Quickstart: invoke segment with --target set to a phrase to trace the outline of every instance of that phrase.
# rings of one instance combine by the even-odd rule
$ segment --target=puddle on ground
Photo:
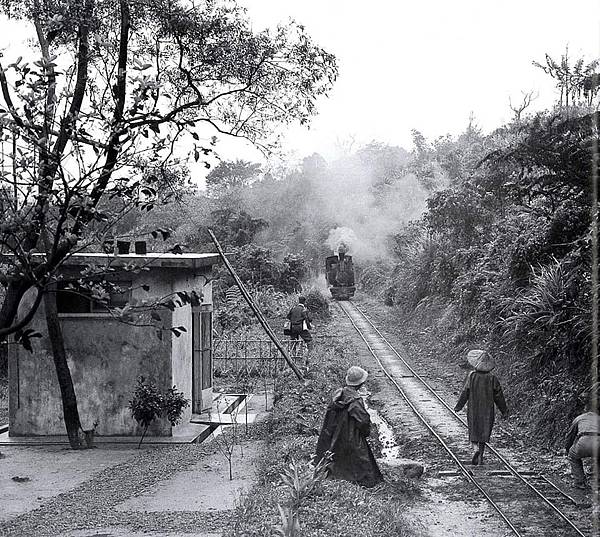
[[[367,401],[364,402],[369,413],[371,420],[377,427],[379,439],[381,446],[382,459],[387,460],[392,460],[400,458],[400,449],[396,442],[394,432],[386,420],[380,415],[378,411],[368,406]]]
[[[421,501],[410,504],[405,513],[406,517],[415,528],[419,528],[417,534],[429,537],[471,537],[475,535],[486,535],[486,537],[505,537],[507,533],[504,524],[496,518],[484,499],[463,499],[464,492],[460,489],[453,495],[449,493],[449,487],[458,485],[463,479],[459,476],[440,479],[429,477],[421,486],[422,494]],[[365,405],[373,423],[377,426],[379,439],[382,446],[382,461],[393,461],[403,458],[392,428],[376,409],[369,407],[368,402],[365,397]]]

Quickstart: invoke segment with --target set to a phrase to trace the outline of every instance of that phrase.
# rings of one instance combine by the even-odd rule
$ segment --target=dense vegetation
[[[431,144],[417,143],[416,160],[419,165],[418,176],[427,178],[435,168],[442,171],[449,183],[429,197],[424,217],[394,236],[395,265],[383,291],[385,301],[407,311],[417,310],[435,331],[440,348],[457,356],[473,345],[488,347],[501,363],[501,372],[508,377],[508,392],[514,408],[529,408],[527,417],[553,442],[567,419],[578,410],[577,396],[590,379],[592,359],[592,293],[593,198],[592,159],[598,136],[598,115],[592,107],[596,78],[580,76],[580,84],[564,87],[565,76],[575,80],[575,73],[584,69],[581,62],[571,66],[563,57],[562,72],[556,75],[557,84],[563,91],[555,108],[522,118],[520,112],[512,122],[485,136],[472,125],[459,138],[445,137]]]
[[[556,423],[559,428],[577,409],[577,395],[589,380],[591,360],[591,291],[593,227],[591,174],[593,149],[597,141],[598,116],[595,109],[597,87],[596,63],[571,62],[566,55],[558,63],[549,58],[542,67],[556,82],[560,95],[554,108],[527,115],[528,98],[515,110],[513,120],[490,133],[483,133],[472,118],[463,134],[429,141],[415,130],[413,153],[376,143],[343,154],[329,164],[317,154],[307,158],[297,167],[265,169],[246,161],[223,163],[208,176],[208,193],[189,196],[186,210],[174,224],[174,239],[201,248],[211,248],[203,230],[211,226],[223,240],[247,282],[289,293],[300,288],[296,283],[322,285],[318,272],[324,259],[340,239],[348,243],[359,266],[362,286],[405,314],[408,323],[417,318],[437,334],[431,343],[458,360],[469,346],[487,346],[497,358],[514,407],[529,408],[533,423]],[[542,431],[556,439],[555,431],[547,427]]]

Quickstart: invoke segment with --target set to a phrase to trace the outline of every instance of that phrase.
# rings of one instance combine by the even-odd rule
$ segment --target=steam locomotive
[[[333,255],[326,258],[325,274],[328,285],[333,298],[337,300],[347,300],[354,296],[355,290],[355,282],[352,256],[346,255],[347,249],[344,244],[340,244],[338,248],[338,255]]]

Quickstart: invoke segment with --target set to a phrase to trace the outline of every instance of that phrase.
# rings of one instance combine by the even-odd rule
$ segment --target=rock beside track
[[[424,466],[418,462],[410,459],[387,459],[379,461],[379,462],[387,467],[394,472],[400,473],[406,477],[411,478],[417,478],[421,477],[424,471]]]

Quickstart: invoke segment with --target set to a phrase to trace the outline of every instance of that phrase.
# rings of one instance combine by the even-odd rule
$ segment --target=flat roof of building
[[[170,252],[164,253],[155,253],[151,252],[144,254],[137,254],[133,253],[125,254],[117,254],[95,253],[80,252],[73,254],[62,263],[65,265],[72,265],[95,264],[101,263],[105,264],[118,265],[125,263],[132,263],[155,267],[172,267],[191,268],[206,267],[211,266],[219,262],[220,258],[219,253],[189,253],[175,254]]]
[[[93,252],[78,252],[72,254],[61,263],[64,266],[98,265],[99,264],[105,265],[120,266],[124,264],[132,263],[150,267],[187,268],[191,269],[212,266],[220,261],[220,255],[217,253],[189,253],[175,254],[170,252],[162,253],[155,253],[137,254],[133,253],[123,254],[112,254]],[[34,254],[42,257],[45,254]]]

